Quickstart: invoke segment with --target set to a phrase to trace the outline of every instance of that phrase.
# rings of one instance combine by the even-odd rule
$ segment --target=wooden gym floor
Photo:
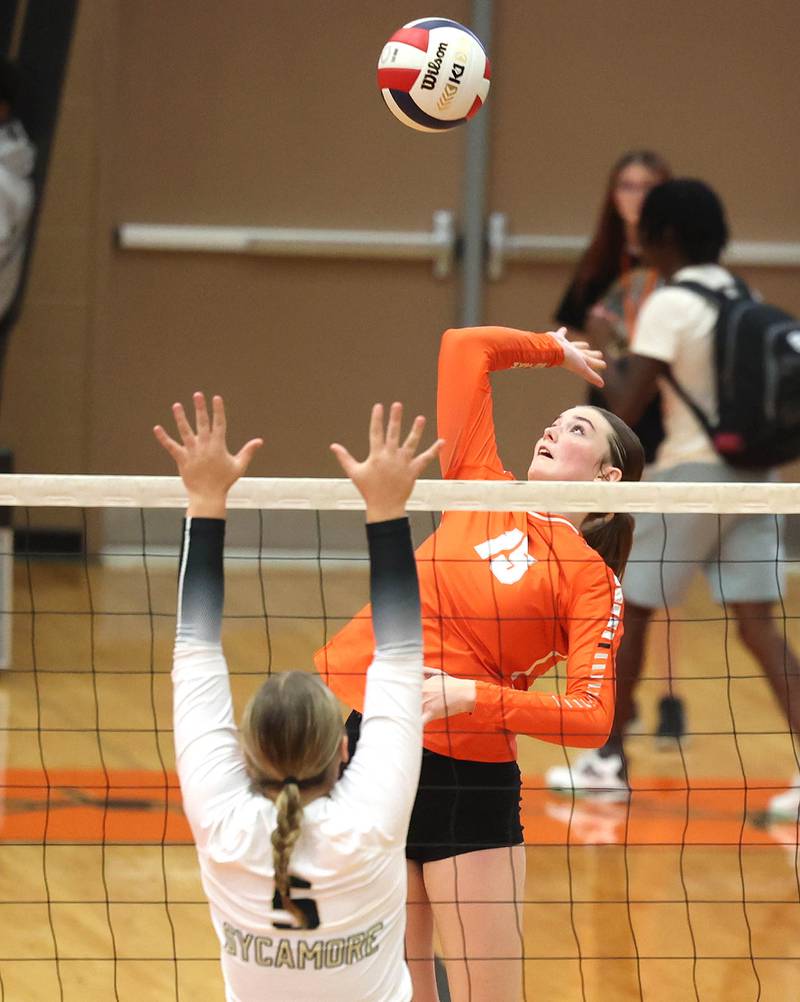
[[[148,557],[146,576],[140,559],[16,561],[12,662],[0,676],[0,762],[5,761],[4,800],[0,806],[0,998],[4,1002],[164,1002],[223,999],[218,955],[172,770],[169,669],[174,623],[175,557]],[[690,738],[680,746],[658,751],[652,735],[656,702],[665,689],[666,628],[656,625],[639,699],[646,732],[628,739],[635,792],[630,805],[575,802],[542,790],[544,769],[565,760],[565,750],[527,739],[520,741],[528,867],[525,916],[527,1000],[609,1002],[706,1000],[782,1002],[800,993],[800,892],[796,825],[765,823],[765,802],[797,770],[789,735],[763,680],[699,582],[670,632],[674,685],[687,703]],[[256,560],[241,560],[228,567],[225,640],[238,710],[268,665],[275,671],[310,665],[312,652],[324,640],[323,601],[330,631],[357,610],[367,592],[365,574],[338,563],[327,567],[321,580],[315,559],[270,565],[263,593]],[[800,578],[792,578],[786,604],[788,637],[799,645]]]

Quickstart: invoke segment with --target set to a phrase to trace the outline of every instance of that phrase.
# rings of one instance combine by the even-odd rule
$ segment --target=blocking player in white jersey
[[[420,472],[438,451],[439,443],[416,455],[425,420],[417,417],[405,441],[400,441],[402,406],[393,403],[385,426],[382,406],[372,408],[368,459],[358,463],[341,445],[330,446],[365,500],[376,650],[368,675],[361,739],[347,770],[338,778],[348,750],[339,706],[331,691],[309,672],[295,671],[270,676],[251,698],[238,731],[234,718],[228,674],[220,640],[223,602],[223,551],[227,492],[245,471],[261,440],[253,439],[233,456],[226,445],[224,404],[217,395],[210,416],[203,395],[196,393],[194,430],[180,404],[172,405],[180,443],[156,426],[155,437],[175,460],[189,497],[180,565],[177,626],[173,671],[176,759],[184,806],[196,843],[203,884],[220,944],[227,1002],[301,1002],[409,1002],[413,993],[403,954],[406,887],[405,838],[417,786],[421,757],[422,639],[417,578],[405,503]]]

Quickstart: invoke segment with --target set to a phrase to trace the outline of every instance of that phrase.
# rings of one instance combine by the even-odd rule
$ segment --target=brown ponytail
[[[633,542],[634,520],[630,513],[618,512],[608,515],[593,513],[588,516],[581,529],[582,534],[587,543],[600,554],[605,562],[620,580],[623,575]]]
[[[630,514],[623,512],[612,513],[592,513],[585,519],[581,531],[588,544],[597,551],[618,578],[622,578],[633,542],[634,520]],[[645,463],[644,450],[638,437],[626,423],[616,415],[600,407],[591,407],[603,416],[612,429],[608,438],[609,456],[603,464],[618,468],[622,471],[621,481],[640,481]]]
[[[332,692],[315,676],[305,672],[291,671],[271,676],[254,694],[244,712],[241,733],[249,772],[255,785],[262,789],[279,788],[275,801],[277,814],[276,827],[271,836],[275,886],[283,908],[293,916],[301,928],[307,927],[307,919],[290,898],[290,865],[292,851],[300,836],[303,816],[301,790],[335,782],[339,765],[343,726],[338,703]]]

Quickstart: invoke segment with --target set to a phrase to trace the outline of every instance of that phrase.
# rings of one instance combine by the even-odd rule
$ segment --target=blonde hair
[[[282,906],[304,928],[307,924],[306,917],[292,901],[289,892],[289,866],[292,851],[300,835],[303,810],[300,790],[321,784],[334,777],[333,770],[339,763],[338,754],[343,734],[342,718],[336,698],[317,676],[302,671],[292,671],[271,676],[254,694],[244,711],[241,730],[245,754],[252,781],[260,788],[280,788],[275,801],[277,813],[276,827],[272,835],[274,878]]]

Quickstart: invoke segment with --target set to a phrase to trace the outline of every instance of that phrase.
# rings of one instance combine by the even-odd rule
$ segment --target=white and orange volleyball
[[[381,52],[377,72],[378,85],[386,105],[397,119],[411,128],[426,132],[439,132],[461,125],[478,112],[487,97],[490,85],[490,64],[482,44],[476,35],[458,22],[440,17],[428,17],[409,22],[392,35]]]

